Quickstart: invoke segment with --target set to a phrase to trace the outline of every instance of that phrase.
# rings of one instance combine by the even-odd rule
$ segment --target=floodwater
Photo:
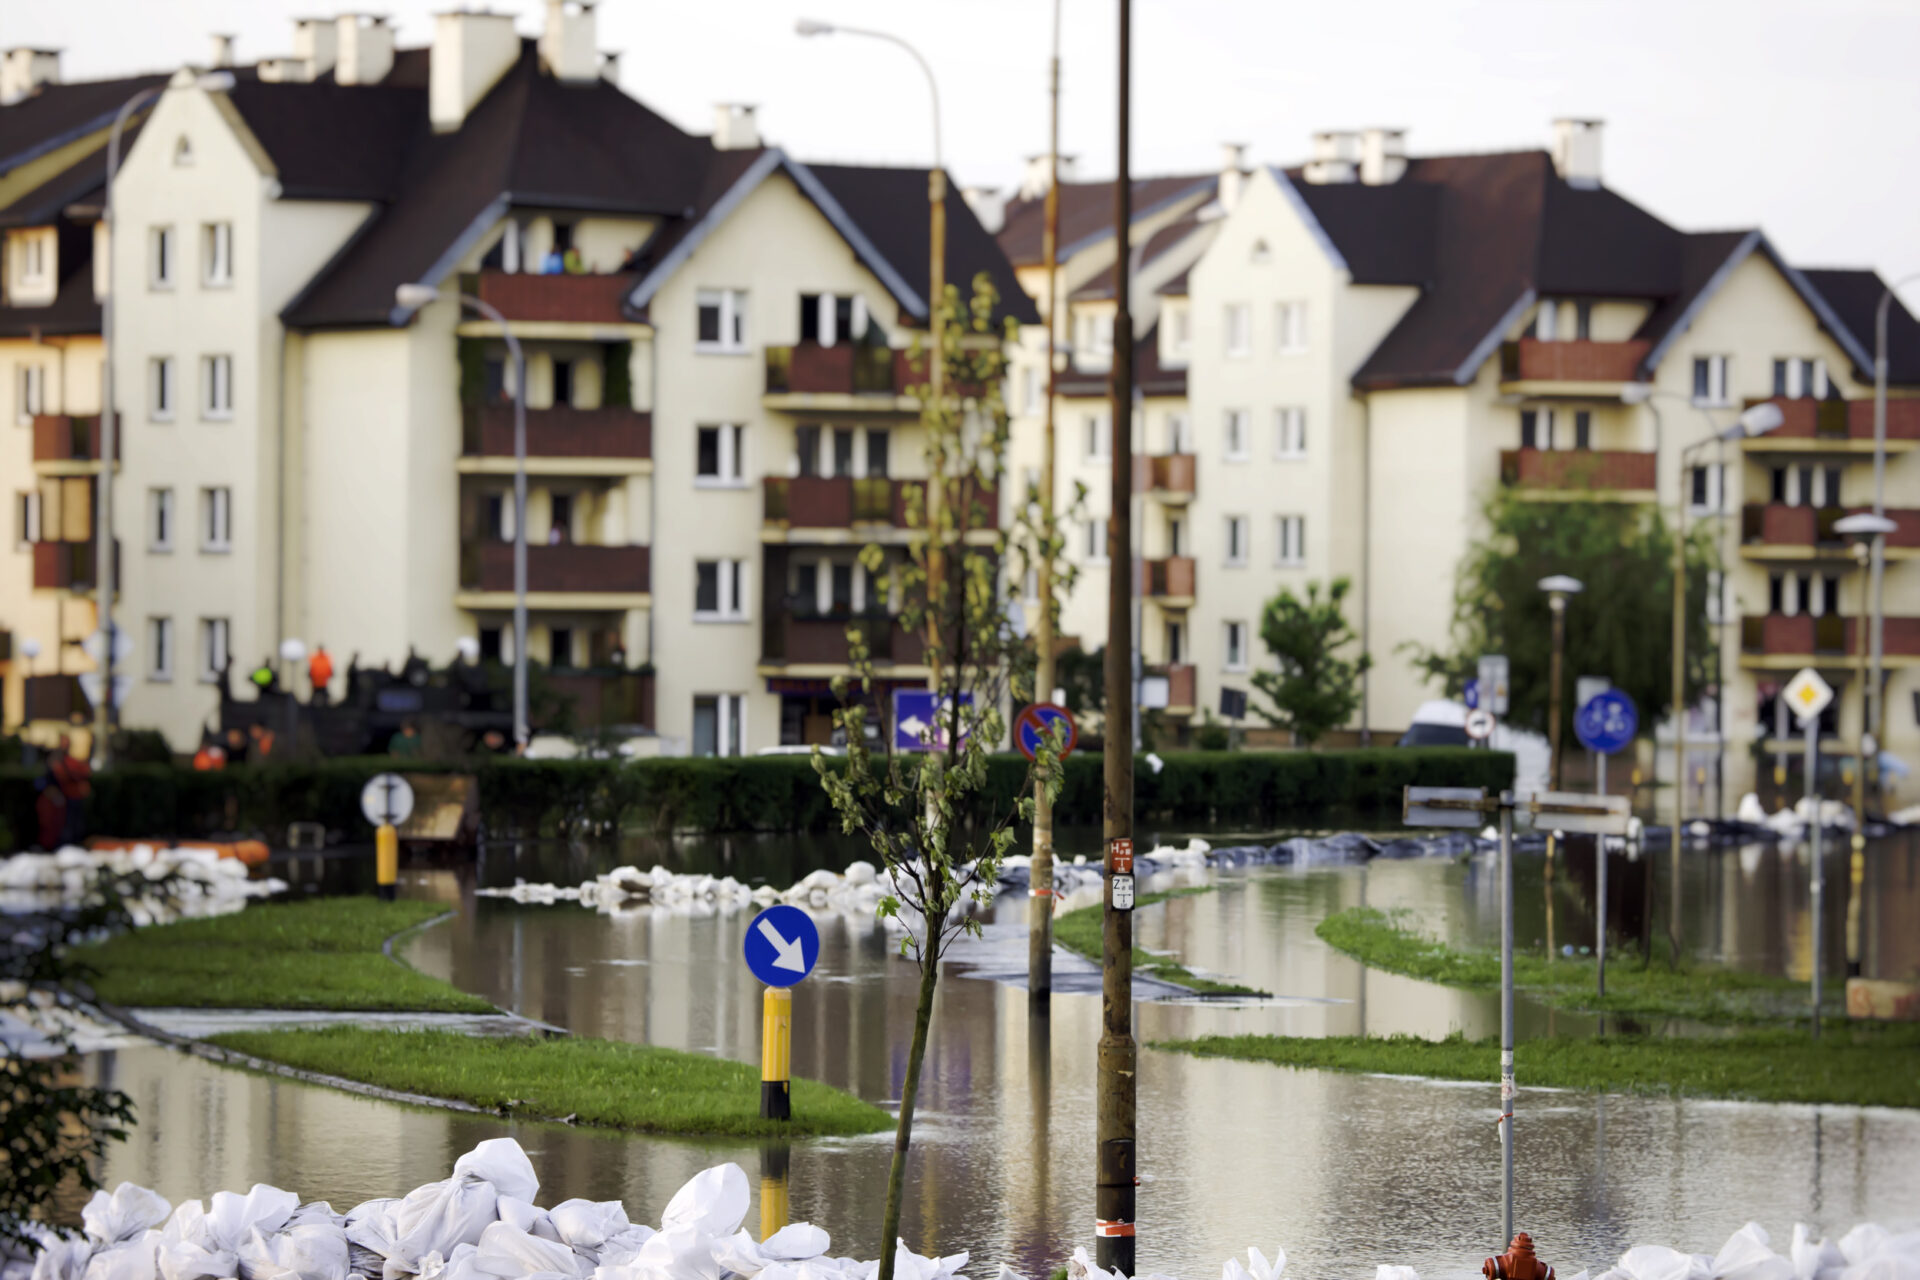
[[[1143,1047],[1139,1075],[1139,1266],[1195,1280],[1251,1245],[1286,1248],[1292,1275],[1367,1279],[1378,1262],[1411,1262],[1424,1276],[1469,1276],[1499,1244],[1497,1088],[1201,1060]],[[134,1095],[141,1122],[104,1170],[179,1198],[265,1181],[346,1206],[445,1176],[454,1159],[481,1139],[513,1133],[533,1155],[545,1201],[622,1198],[636,1218],[654,1221],[679,1183],[710,1163],[738,1161],[756,1185],[763,1171],[789,1166],[791,1214],[829,1229],[835,1254],[874,1257],[892,1135],[781,1146],[641,1138],[416,1110],[212,1066],[157,1047],[98,1054],[91,1070]],[[1920,1114],[1887,1110],[1698,1102],[1527,1090],[1524,1039],[1591,1032],[1590,1020],[1522,1004],[1516,1219],[1565,1276],[1647,1241],[1709,1251],[1751,1218],[1783,1238],[1795,1220],[1836,1236],[1858,1221],[1920,1228]],[[921,1251],[973,1250],[975,1276],[1001,1263],[1042,1276],[1092,1236],[1097,995],[1056,993],[1050,1018],[1031,1019],[1024,990],[977,975],[1024,968],[1023,898],[1009,898],[942,979],[917,1117],[902,1234]],[[459,907],[460,915],[413,938],[410,962],[512,1010],[587,1034],[758,1060],[761,992],[739,959],[748,914],[594,913],[572,904],[530,908],[472,896],[477,885],[579,878],[653,853],[647,848],[491,850],[480,865],[408,868],[404,891]],[[1313,925],[1352,904],[1411,909],[1425,927],[1457,941],[1489,941],[1498,917],[1492,860],[1419,859],[1221,873],[1218,893],[1175,899],[1137,914],[1137,942],[1276,994],[1255,1004],[1159,1003],[1136,1008],[1140,1042],[1209,1033],[1488,1035],[1499,1027],[1493,999],[1370,971],[1316,940]],[[913,1016],[917,972],[871,922],[823,915],[821,962],[794,994],[794,1069],[885,1105],[897,1101]],[[1687,854],[1682,917],[1697,955],[1764,971],[1804,976],[1810,954],[1806,853],[1767,847]],[[1860,941],[1868,974],[1920,970],[1920,848],[1900,840],[1870,850]],[[1519,941],[1589,945],[1592,850],[1574,847],[1548,868],[1538,853],[1517,860]],[[685,867],[778,878],[859,855],[832,842],[707,841],[673,859]],[[1667,862],[1611,863],[1615,937],[1664,936]],[[1829,973],[1845,956],[1846,862],[1826,859]],[[306,884],[346,874],[315,867]]]

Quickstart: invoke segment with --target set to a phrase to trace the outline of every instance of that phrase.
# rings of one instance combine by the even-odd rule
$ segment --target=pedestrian
[[[41,847],[50,851],[71,844],[79,844],[84,840],[86,804],[91,792],[91,770],[87,761],[70,753],[70,739],[63,735],[48,757],[45,774],[36,784],[39,790],[36,807]]]
[[[323,643],[318,643],[309,661],[309,678],[312,691],[310,699],[311,705],[324,706],[330,703],[330,683],[334,670],[333,662]]]
[[[391,756],[402,758],[417,758],[421,756],[423,744],[417,723],[411,719],[404,721],[400,729],[390,741],[388,751]]]
[[[250,675],[249,679],[255,685],[259,695],[273,694],[278,692],[278,674],[269,655],[261,663]]]

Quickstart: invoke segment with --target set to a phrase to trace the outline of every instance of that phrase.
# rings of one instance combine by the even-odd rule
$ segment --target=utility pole
[[[1040,479],[1040,558],[1037,591],[1041,605],[1036,641],[1038,650],[1035,701],[1051,701],[1056,684],[1054,568],[1056,420],[1055,416],[1058,267],[1060,40],[1061,0],[1055,0],[1053,46],[1050,74],[1049,180],[1045,200],[1043,252],[1047,276],[1046,345],[1046,399]],[[1051,998],[1051,923],[1053,903],[1053,816],[1047,778],[1037,780],[1032,859],[1030,868],[1029,939],[1029,1001],[1045,1008]]]
[[[1129,729],[1133,711],[1131,507],[1133,474],[1131,420],[1133,339],[1130,312],[1130,0],[1119,0],[1118,159],[1114,191],[1115,236],[1114,291],[1117,304],[1111,386],[1111,506],[1108,525],[1109,618],[1105,662],[1104,770],[1105,904],[1103,923],[1103,1031],[1098,1050],[1096,1242],[1097,1265],[1131,1275],[1135,1272],[1135,1195],[1136,1047],[1132,1037],[1133,755]]]

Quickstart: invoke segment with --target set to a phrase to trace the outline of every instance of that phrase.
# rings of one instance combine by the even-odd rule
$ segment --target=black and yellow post
[[[785,1120],[791,1119],[791,990],[783,987],[768,987],[765,993],[763,1009],[763,1042],[761,1118]]]
[[[767,1144],[762,1150],[762,1174],[760,1186],[760,1201],[761,1239],[765,1240],[788,1225],[790,1216],[789,1187],[790,1146],[784,1142]]]
[[[378,898],[390,901],[396,899],[399,848],[397,828],[390,824],[382,824],[376,830],[376,877]]]

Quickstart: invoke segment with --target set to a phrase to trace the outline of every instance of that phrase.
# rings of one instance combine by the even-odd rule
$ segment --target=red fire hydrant
[[[1536,1257],[1532,1240],[1528,1233],[1520,1232],[1514,1236],[1507,1251],[1499,1256],[1486,1259],[1483,1265],[1483,1276],[1488,1280],[1555,1280],[1554,1269]]]

